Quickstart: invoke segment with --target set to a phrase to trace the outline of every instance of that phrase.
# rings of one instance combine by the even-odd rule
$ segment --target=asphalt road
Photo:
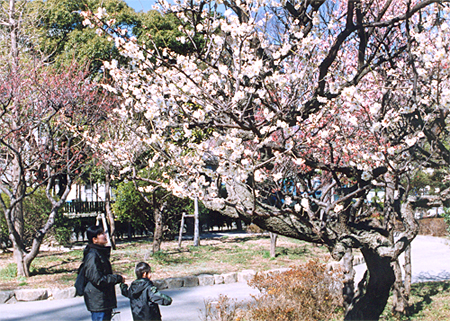
[[[419,235],[413,240],[411,250],[412,272],[412,283],[430,281],[435,281],[450,280],[450,242],[448,239],[429,236]],[[365,263],[355,266],[356,273],[355,282],[359,282],[361,279],[366,269]],[[404,257],[403,253],[400,257],[400,262],[403,267],[404,261]]]
[[[164,321],[196,321],[200,320],[200,310],[204,310],[204,302],[209,299],[214,300],[218,298],[220,294],[224,294],[239,301],[248,299],[250,294],[256,294],[260,292],[251,288],[245,283],[234,283],[209,286],[203,286],[160,291],[174,298],[171,306],[161,306],[160,309]],[[86,309],[83,298],[78,297],[76,298],[61,300],[51,300],[28,302],[20,302],[13,304],[4,304],[0,305],[0,320],[17,321],[29,320],[38,321],[51,321],[55,320],[66,321],[91,321],[90,314]],[[121,316],[114,321],[131,321],[132,317],[129,305],[129,300],[118,294],[118,310]]]

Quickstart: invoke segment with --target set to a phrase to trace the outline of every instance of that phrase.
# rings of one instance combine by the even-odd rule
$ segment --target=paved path
[[[209,286],[203,286],[162,291],[173,298],[173,302],[171,306],[161,306],[161,311],[164,321],[196,321],[200,320],[200,309],[204,310],[204,300],[218,298],[220,294],[225,294],[240,301],[249,298],[249,294],[256,294],[260,292],[250,287],[245,283],[234,283]],[[13,304],[4,304],[0,305],[0,320],[9,321],[29,320],[38,321],[90,321],[90,314],[86,309],[83,298],[79,297],[75,298],[62,300],[52,300],[28,302],[20,302]],[[120,312],[120,321],[131,321],[132,318],[128,299],[118,294],[118,309]]]
[[[435,281],[450,280],[450,240],[443,238],[419,235],[413,240],[411,249],[412,271],[412,283],[430,281]],[[366,269],[365,263],[355,266],[356,273],[355,282],[359,282],[361,279]],[[404,263],[404,255],[400,255],[400,262],[402,266]]]

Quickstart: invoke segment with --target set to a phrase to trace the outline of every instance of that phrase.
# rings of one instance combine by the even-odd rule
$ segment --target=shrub
[[[447,236],[449,232],[450,214],[446,208],[442,217],[423,218],[419,220],[419,235],[429,235],[434,236],[443,237]]]
[[[246,230],[248,234],[249,233],[262,233],[265,231],[258,226],[254,224],[249,224],[251,225],[248,225]]]
[[[26,247],[31,246],[38,229],[45,225],[50,213],[52,206],[45,193],[45,188],[39,187],[35,192],[24,199],[23,204],[24,228],[24,236],[23,240]],[[55,219],[55,225],[47,232],[45,242],[55,243],[55,242],[61,245],[69,245],[72,233],[72,222],[59,211],[58,215]],[[0,248],[5,248],[12,245],[9,239],[9,233],[4,213],[2,209],[0,209]],[[7,206],[9,206],[9,200],[5,195],[1,195],[6,201]]]
[[[220,295],[218,300],[209,300],[205,301],[205,311],[200,311],[204,313],[204,315],[201,315],[201,321],[225,321],[244,320],[248,320],[247,316],[249,308],[247,303],[241,302],[236,301],[238,300],[228,298],[226,295]]]
[[[226,297],[221,297],[217,302],[205,302],[206,311],[204,320],[219,320],[223,321],[234,320],[262,321],[271,320],[283,321],[312,320],[330,320],[337,319],[343,316],[342,285],[342,272],[338,270],[330,271],[325,263],[320,263],[315,259],[305,264],[292,268],[286,272],[265,274],[260,273],[248,284],[260,290],[261,294],[254,297],[252,301],[247,304],[234,302]]]
[[[445,224],[445,228],[447,233],[450,234],[450,208],[444,207],[443,219]],[[446,236],[444,235],[438,235],[441,236]],[[442,232],[441,234],[443,234]]]

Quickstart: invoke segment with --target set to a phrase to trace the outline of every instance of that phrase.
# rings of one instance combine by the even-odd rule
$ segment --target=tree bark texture
[[[155,225],[153,239],[152,252],[153,254],[161,250],[160,249],[160,248],[162,240],[162,230],[163,226],[162,221],[162,213],[160,209],[161,208],[156,207],[154,210],[154,217]]]
[[[344,277],[343,282],[343,297],[344,307],[347,312],[350,307],[352,301],[354,297],[354,278],[356,273],[353,267],[354,258],[352,249],[350,247],[346,252],[342,260],[343,273]]]
[[[393,298],[392,305],[392,311],[394,315],[402,315],[406,312],[408,305],[408,299],[405,292],[405,288],[403,282],[402,273],[400,265],[397,259],[392,264],[394,271],[396,279],[392,289],[392,294]]]
[[[111,205],[110,185],[111,179],[110,174],[111,173],[107,172],[105,180],[105,208],[107,220],[110,228],[110,235],[111,245],[114,250],[116,249],[116,232],[115,225],[114,216],[112,212]]]
[[[409,245],[405,251],[405,258],[404,270],[405,272],[403,280],[403,276],[399,261],[392,262],[396,276],[396,280],[393,287],[393,302],[392,311],[394,315],[402,315],[407,316],[409,312],[409,299],[411,287],[411,245]]]
[[[275,258],[276,256],[276,246],[278,235],[278,234],[271,232],[269,232],[271,242],[270,245],[270,256],[271,258]]]
[[[9,17],[10,41],[10,53],[12,60],[13,66],[17,66],[19,54],[17,41],[18,35],[18,22],[16,18],[16,0],[10,0],[9,3]]]
[[[391,261],[389,257],[380,257],[377,253],[372,250],[366,249],[361,249],[362,252],[367,265],[367,271],[364,277],[358,285],[358,289],[345,317],[345,320],[378,320],[380,315],[383,311],[389,297],[389,292],[395,281],[395,277],[393,269],[391,265]]]
[[[194,201],[194,240],[193,245],[195,246],[199,246],[200,244],[200,226],[198,206],[198,198],[195,198]]]
[[[156,199],[156,192],[153,192],[153,197],[154,219],[155,225],[153,239],[152,252],[153,254],[159,251],[160,251],[160,247],[162,242],[163,232],[163,212],[165,207],[167,203],[165,202],[161,205]]]
[[[405,295],[409,301],[409,299],[411,291],[412,273],[411,254],[411,244],[410,244],[405,251],[405,263],[404,267],[405,273],[405,280],[404,284],[405,288]]]
[[[184,226],[185,217],[185,213],[182,213],[182,215],[180,224],[179,237],[178,242],[178,246],[179,250],[181,248],[182,238]]]

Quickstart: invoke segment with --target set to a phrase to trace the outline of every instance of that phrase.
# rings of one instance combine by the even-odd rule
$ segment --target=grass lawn
[[[443,281],[439,282],[428,282],[412,284],[410,301],[411,305],[410,310],[410,317],[396,317],[392,315],[391,310],[392,305],[390,299],[380,320],[397,321],[404,321],[409,320],[414,321],[418,320],[425,321],[437,321],[450,320],[450,281]]]

